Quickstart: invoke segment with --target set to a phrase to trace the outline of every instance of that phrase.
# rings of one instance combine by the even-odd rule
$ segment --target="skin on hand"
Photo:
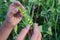
[[[24,11],[24,8],[20,2],[18,1],[16,1],[12,3],[9,7],[9,9],[6,17],[6,21],[10,23],[10,24],[15,26],[16,25],[21,21],[22,17],[22,13],[19,12],[17,7],[19,7],[23,9]]]
[[[27,25],[26,28],[22,29],[18,36],[17,35],[17,39],[15,40],[24,40],[24,39],[30,28],[30,25]]]
[[[42,35],[41,34],[38,28],[38,26],[35,22],[34,24],[34,28],[32,36],[31,35],[30,40],[41,40]],[[29,31],[30,27],[30,26],[29,24],[26,28],[22,29],[22,30],[18,36],[16,40],[24,40],[24,39],[26,35]]]
[[[30,40],[41,40],[42,35],[41,34],[38,28],[38,26],[35,22],[34,24],[34,28],[33,33]]]
[[[16,1],[12,3],[9,7],[9,9],[5,20],[0,29],[0,40],[7,40],[7,39],[9,35],[13,29],[15,25],[16,25],[21,21],[22,17],[22,13],[19,12],[17,8],[18,7],[22,8],[23,11],[24,9],[24,8],[20,2],[18,1]]]
[[[22,5],[19,1],[16,1],[9,6],[9,9],[6,17],[6,20],[4,22],[1,29],[0,29],[0,40],[7,40],[8,37],[14,27],[13,26],[17,25],[21,21],[22,18],[22,13],[21,13],[18,11],[17,7],[21,7],[24,10],[24,8]],[[41,40],[41,33],[39,32],[39,30],[38,30],[38,25],[36,23],[34,23],[34,30],[33,30],[33,33],[30,40]],[[26,28],[22,29],[22,30],[18,36],[16,40],[24,40],[25,37],[28,32],[30,28],[30,25],[27,26]],[[12,25],[14,25],[12,26]]]
[[[8,13],[6,17],[6,21],[15,26],[16,25],[20,22],[22,18],[22,14],[18,11],[17,7],[21,7],[24,11],[24,8],[20,2],[18,1],[15,2],[10,5]],[[34,28],[33,33],[30,40],[41,40],[41,34],[38,29],[38,25],[35,23],[34,24]],[[22,30],[18,36],[16,40],[24,40],[24,39],[30,28],[30,25],[27,25],[27,27],[23,29]]]

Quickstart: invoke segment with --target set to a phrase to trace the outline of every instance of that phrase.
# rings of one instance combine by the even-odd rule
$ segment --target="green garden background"
[[[25,7],[27,16],[30,16],[31,17],[33,21],[31,22],[35,23],[34,22],[38,23],[40,32],[42,33],[42,40],[60,40],[60,0],[17,0],[19,1],[23,4],[21,5],[25,5],[23,6]],[[6,15],[8,11],[8,8],[11,3],[15,1],[16,0],[0,0],[0,27],[5,19]],[[24,28],[27,24],[27,20],[23,18],[21,22],[17,25],[16,26],[11,33],[8,39],[9,40],[15,40],[17,36],[23,27]],[[25,39],[28,40],[29,40],[28,34]],[[24,23],[25,23],[25,24],[24,25]],[[32,27],[32,29],[33,29],[33,28]]]

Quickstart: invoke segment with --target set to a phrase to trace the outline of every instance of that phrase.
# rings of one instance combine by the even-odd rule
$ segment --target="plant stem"
[[[56,30],[58,18],[58,14],[56,19],[55,26],[55,36],[56,40],[57,40],[57,34]]]

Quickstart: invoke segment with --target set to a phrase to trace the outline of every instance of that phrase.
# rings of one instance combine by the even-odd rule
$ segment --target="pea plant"
[[[23,10],[19,7],[17,7],[19,11],[23,14],[23,17],[20,23],[17,25],[15,27],[11,33],[8,39],[9,40],[15,40],[17,36],[21,30],[22,29],[26,27],[26,25],[30,24],[31,25],[31,29],[30,30],[34,29],[33,28],[33,23],[36,22],[38,24],[39,30],[42,34],[42,40],[60,40],[60,0],[17,0],[21,2],[21,3],[25,8],[25,10]],[[15,0],[2,0],[4,1],[1,0],[0,3],[0,25],[1,25],[5,18],[8,8],[9,4],[10,4]],[[28,40],[29,40],[29,35],[27,35],[25,39]]]

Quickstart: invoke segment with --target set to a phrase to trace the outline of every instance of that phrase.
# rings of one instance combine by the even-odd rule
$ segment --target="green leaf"
[[[18,26],[16,25],[14,29],[14,31],[17,35],[17,30]]]
[[[52,35],[52,31],[51,27],[49,27],[47,33],[50,35]]]
[[[42,25],[39,26],[39,31],[42,32],[43,32],[42,27]]]

